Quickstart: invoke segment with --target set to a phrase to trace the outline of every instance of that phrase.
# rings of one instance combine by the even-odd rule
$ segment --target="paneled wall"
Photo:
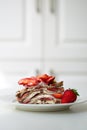
[[[37,13],[36,8],[36,4],[35,0],[0,0],[0,71],[2,76],[3,74],[3,79],[6,84],[2,84],[2,88],[9,86],[13,87],[17,86],[17,83],[20,78],[24,76],[30,76],[36,74],[37,70],[37,68],[41,69],[42,55],[42,47],[41,42],[42,44],[42,28],[41,24],[42,21],[41,16]]]
[[[52,74],[56,76],[57,80],[64,80],[64,85],[67,89],[67,87],[79,88],[83,96],[82,90],[86,88],[87,80],[87,44],[87,13],[86,15],[87,9],[87,0],[0,0],[0,64],[1,72],[4,76],[6,81],[6,85],[1,85],[7,87],[7,84],[13,88],[18,87],[17,81],[23,77],[27,77],[32,75],[36,75],[36,73],[45,73]]]

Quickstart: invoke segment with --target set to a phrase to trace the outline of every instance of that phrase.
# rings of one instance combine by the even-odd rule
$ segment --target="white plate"
[[[23,104],[16,102],[12,103],[12,105],[14,105],[16,109],[28,111],[59,111],[64,110],[69,108],[70,106],[80,104],[78,103],[83,103],[87,101],[87,99],[82,99],[84,100],[81,99],[77,100],[77,101],[73,103],[61,104]]]

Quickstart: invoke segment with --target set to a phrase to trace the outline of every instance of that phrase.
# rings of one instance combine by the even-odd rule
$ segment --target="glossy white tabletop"
[[[0,104],[0,130],[87,130],[87,103],[82,103],[84,104],[81,104],[73,106],[68,110],[53,112],[36,112],[22,111],[18,110],[11,106],[5,105]]]

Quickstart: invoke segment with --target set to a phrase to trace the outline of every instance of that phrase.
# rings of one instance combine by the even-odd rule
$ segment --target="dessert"
[[[74,89],[70,89],[70,88],[65,90],[63,86],[63,81],[58,82],[56,81],[54,76],[46,75],[48,74],[44,74],[42,75],[36,76],[36,77],[34,76],[27,78],[20,79],[18,82],[19,85],[23,85],[23,89],[22,89],[18,91],[17,91],[16,95],[16,99],[19,103],[28,104],[54,104],[67,103],[71,103],[77,100],[77,96],[79,96],[78,91]]]
[[[50,76],[46,74],[42,74],[44,75],[36,76],[36,77],[34,76],[27,78],[20,79],[18,82],[19,85],[23,85],[23,89],[22,89],[18,91],[17,91],[16,95],[16,99],[19,103],[28,104],[54,104],[61,103],[61,98],[64,92],[63,81],[58,82],[56,81],[54,76]]]

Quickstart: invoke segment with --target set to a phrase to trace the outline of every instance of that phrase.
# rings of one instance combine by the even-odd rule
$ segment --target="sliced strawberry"
[[[36,77],[33,77],[29,78],[24,78],[18,81],[18,84],[21,85],[28,87],[32,86],[36,86],[39,82]]]
[[[46,74],[38,76],[37,75],[37,79],[46,83],[46,84],[50,84],[55,78],[54,76],[50,76]]]
[[[51,88],[46,88],[51,91],[56,92],[58,91],[58,88],[55,87]]]
[[[61,99],[63,95],[62,93],[56,93],[52,94],[55,98]]]

